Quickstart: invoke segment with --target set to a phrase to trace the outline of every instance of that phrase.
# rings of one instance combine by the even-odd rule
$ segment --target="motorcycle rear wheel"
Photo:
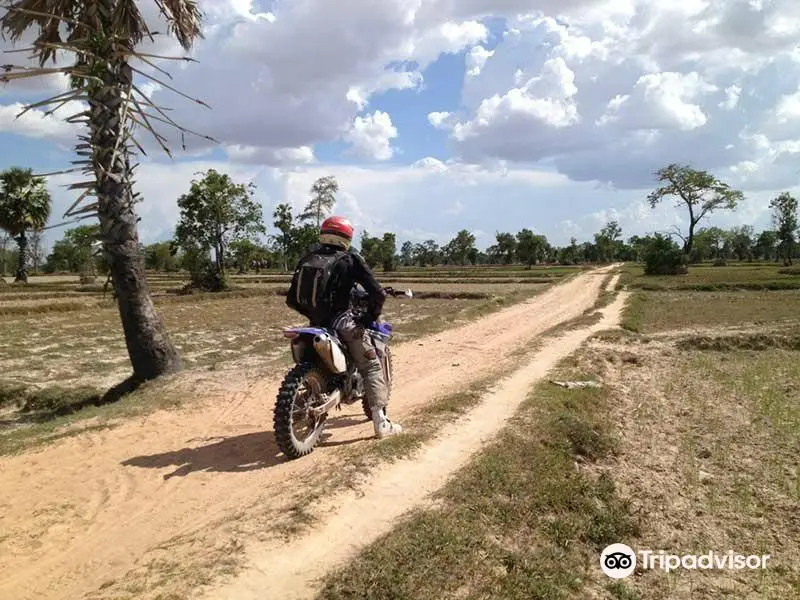
[[[309,363],[302,363],[297,365],[288,372],[278,392],[274,409],[274,432],[276,444],[281,452],[289,459],[296,459],[310,454],[319,441],[327,415],[316,419],[308,414],[308,409],[315,398],[319,398],[320,394],[327,392],[328,378],[322,370]],[[306,434],[300,438],[295,427],[302,423],[306,424]],[[305,399],[301,398],[304,388],[309,392]]]

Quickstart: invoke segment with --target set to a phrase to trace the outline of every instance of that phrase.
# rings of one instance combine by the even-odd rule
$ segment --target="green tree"
[[[673,196],[678,197],[677,206],[685,205],[689,214],[689,224],[688,233],[684,240],[683,253],[690,256],[693,246],[696,227],[702,219],[718,210],[734,210],[744,197],[741,191],[735,190],[706,171],[697,170],[685,165],[671,164],[656,172],[657,181],[666,183],[649,194],[647,199],[652,209],[666,197]]]
[[[656,233],[654,236],[648,239],[645,248],[643,257],[645,265],[644,271],[646,275],[676,275],[685,273],[685,255],[677,244],[670,238]]]
[[[400,259],[401,263],[405,266],[411,266],[414,262],[414,244],[409,241],[405,241],[401,247],[400,254]]]
[[[751,225],[742,225],[744,226],[735,227],[729,232],[726,240],[732,256],[736,258],[740,261],[746,260],[751,261],[754,255],[755,234],[754,229]]]
[[[30,234],[29,247],[29,252],[32,268],[34,273],[38,273],[45,258],[45,250],[44,246],[43,233],[42,229],[33,229]]]
[[[762,260],[771,261],[776,259],[778,243],[778,235],[776,231],[772,230],[764,230],[759,235],[756,241],[754,248],[755,257]]]
[[[691,263],[701,263],[705,261],[715,259],[721,256],[724,242],[724,232],[719,228],[715,227],[699,229],[695,234],[692,250],[688,258]]]
[[[145,247],[145,265],[147,269],[169,272],[173,272],[179,270],[179,261],[173,252],[173,245],[169,242],[158,242]]]
[[[465,265],[470,262],[471,258],[475,257],[477,250],[475,247],[476,239],[474,235],[465,229],[458,232],[454,238],[446,245],[445,253],[449,262],[460,265]]]
[[[360,252],[364,259],[371,268],[375,268],[380,264],[385,272],[393,271],[395,267],[396,253],[396,237],[394,233],[385,233],[382,238],[374,237],[370,236],[365,230],[362,235]]]
[[[46,271],[51,272],[66,271],[75,273],[82,272],[93,275],[97,269],[94,258],[94,250],[93,245],[97,243],[100,231],[99,225],[83,225],[65,231],[63,238],[55,242],[52,251],[47,258]]]
[[[557,257],[560,264],[565,265],[573,265],[581,262],[580,254],[580,250],[575,237],[571,237],[570,241],[570,245],[559,250]]]
[[[50,216],[51,208],[51,198],[43,177],[34,177],[31,169],[13,167],[0,173],[0,227],[16,240],[18,247],[18,262],[15,281],[26,283],[28,279],[26,266],[28,257],[29,234],[45,226]]]
[[[94,244],[98,241],[100,234],[100,225],[85,225],[73,228],[65,232],[64,238],[75,250],[75,265],[76,269],[81,275],[81,282],[86,283],[93,281],[96,276],[97,268],[94,258]]]
[[[319,228],[311,224],[298,225],[292,229],[292,236],[291,255],[296,260],[310,251],[319,241]]]
[[[3,75],[3,81],[62,73],[71,78],[71,90],[36,104],[62,106],[70,100],[82,100],[91,107],[70,118],[71,122],[83,122],[89,130],[78,139],[79,168],[88,176],[88,181],[71,186],[82,193],[67,215],[96,214],[101,224],[103,249],[109,266],[134,376],[114,391],[118,395],[142,381],[180,370],[180,358],[153,304],[146,281],[139,245],[133,186],[132,144],[139,145],[133,138],[134,126],[149,130],[168,153],[163,136],[152,129],[154,121],[179,127],[162,108],[153,105],[145,92],[133,82],[136,75],[156,80],[133,65],[137,59],[152,64],[147,55],[135,49],[142,41],[154,38],[136,0],[63,0],[57,1],[19,0],[5,5],[7,10],[0,20],[0,30],[16,43],[30,30],[34,32],[33,53],[38,60],[40,69],[30,70],[27,66],[7,67]],[[196,38],[201,37],[201,13],[195,0],[158,0],[159,10],[167,22],[167,29],[184,49],[189,49]],[[44,68],[51,59],[54,63],[58,52],[74,56],[74,62],[60,67]],[[75,208],[92,195],[97,201]]]
[[[386,232],[383,236],[381,243],[381,248],[382,252],[381,261],[382,267],[384,272],[390,272],[395,270],[396,266],[396,234]]]
[[[12,239],[10,235],[3,230],[0,230],[0,277],[5,277],[9,255],[8,247]]]
[[[516,254],[517,246],[517,240],[513,234],[505,232],[498,232],[496,235],[496,249],[497,253],[502,259],[504,264],[508,265],[512,263]]]
[[[202,179],[192,181],[190,191],[178,198],[178,205],[181,210],[180,219],[175,231],[175,241],[178,246],[195,245],[207,252],[213,249],[216,271],[223,279],[225,274],[225,254],[229,245],[238,240],[249,239],[258,234],[266,232],[262,219],[262,209],[260,204],[252,199],[255,187],[252,183],[246,185],[234,183],[229,176],[211,169],[204,173]]]
[[[374,269],[382,260],[381,240],[379,238],[370,236],[365,229],[362,233],[360,248],[360,253],[369,267]]]
[[[242,274],[248,270],[250,262],[260,255],[261,248],[250,239],[239,239],[233,241],[230,245],[230,250],[232,255],[233,261],[237,268],[239,273]]]
[[[773,220],[775,224],[778,242],[778,248],[779,254],[782,258],[785,266],[791,265],[796,241],[796,235],[798,227],[798,218],[797,214],[798,206],[798,202],[791,194],[784,192],[770,202],[770,206],[773,211]]]
[[[545,260],[549,246],[546,236],[534,234],[531,230],[524,228],[517,235],[517,256],[521,263],[526,264],[529,268],[533,265]]]
[[[637,235],[633,235],[628,240],[628,244],[631,249],[632,260],[636,262],[641,262],[646,244],[647,240]]]
[[[280,233],[276,238],[279,247],[283,257],[284,270],[288,270],[288,261],[292,245],[294,226],[294,220],[290,205],[284,203],[277,206],[273,214],[274,219],[273,224]]]
[[[594,239],[598,252],[600,261],[605,262],[616,260],[619,249],[621,236],[622,231],[617,221],[611,221],[604,226],[599,233],[595,234]]]
[[[329,175],[316,180],[312,186],[311,190],[312,198],[307,205],[304,212],[300,216],[301,221],[314,221],[318,229],[326,215],[334,208],[336,201],[336,194],[339,190],[339,185],[334,176]]]

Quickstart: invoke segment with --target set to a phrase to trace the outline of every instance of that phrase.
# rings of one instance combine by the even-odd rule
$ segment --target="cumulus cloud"
[[[233,162],[260,164],[274,166],[298,164],[309,164],[315,161],[314,151],[311,147],[305,146],[294,148],[277,148],[234,145],[225,147],[226,153]]]
[[[555,19],[541,14],[517,15],[478,73],[466,79],[463,92],[467,112],[452,129],[451,140],[455,155],[471,163],[497,159],[529,164],[548,158],[574,180],[609,182],[618,187],[652,187],[654,170],[670,162],[686,162],[722,173],[738,165],[738,178],[749,187],[795,183],[781,165],[795,157],[793,142],[800,139],[800,57],[797,51],[797,35],[800,30],[800,4],[786,0],[765,3],[706,0],[671,5],[644,0],[587,3],[582,10]],[[531,83],[549,70],[548,82],[534,92]],[[758,165],[757,173],[743,174],[747,165]]]
[[[468,156],[472,149],[474,157],[488,149],[487,155],[496,158],[514,160],[523,157],[534,160],[545,157],[559,142],[559,130],[581,121],[574,99],[577,89],[574,83],[574,74],[560,56],[545,62],[539,74],[531,78],[520,87],[513,88],[502,95],[497,94],[481,102],[473,119],[455,124],[452,135]]]
[[[0,132],[12,133],[35,139],[42,139],[54,142],[63,147],[73,146],[77,141],[76,137],[81,130],[81,126],[65,122],[65,118],[82,110],[82,105],[71,103],[60,108],[48,115],[45,110],[31,109],[21,115],[26,106],[18,102],[7,105],[0,105]]]
[[[467,56],[467,75],[473,77],[479,75],[487,60],[493,55],[493,51],[488,50],[482,46],[478,45],[472,47]]]
[[[426,169],[445,167],[448,173],[473,182],[477,172],[454,167],[457,160],[501,172],[532,172],[527,167],[541,161],[576,181],[612,183],[617,189],[651,187],[653,171],[671,161],[687,162],[728,175],[752,190],[793,184],[800,136],[800,50],[800,4],[794,0],[695,0],[674,4],[645,0],[358,0],[342,3],[317,0],[266,3],[250,0],[202,0],[205,36],[191,53],[197,64],[167,63],[177,88],[212,105],[211,111],[177,96],[163,86],[149,82],[143,89],[156,102],[168,105],[179,122],[219,140],[233,162],[255,165],[298,167],[313,164],[316,144],[343,139],[357,157],[385,162],[398,154],[393,141],[407,138],[394,124],[409,122],[374,106],[375,96],[394,89],[410,94],[423,90],[427,66],[446,53],[463,53],[463,97],[422,107],[432,128],[448,133],[453,159],[422,165]],[[40,139],[72,142],[70,129],[35,112],[13,123],[8,116],[19,99],[8,95],[13,87],[19,95],[33,93],[24,81],[5,86],[6,106],[0,109],[0,129]],[[177,55],[175,41],[159,37],[153,52]],[[190,153],[202,153],[212,147],[203,139],[187,138]],[[149,20],[158,18],[152,3],[144,3]],[[65,80],[54,78],[48,85],[62,90]],[[179,148],[177,133],[170,133],[173,148]]]
[[[626,129],[663,130],[673,129],[690,130],[701,127],[707,123],[707,117],[700,105],[691,102],[700,96],[716,91],[716,87],[705,82],[697,72],[685,74],[672,72],[643,75],[636,83],[631,94],[619,95],[609,101],[606,114],[599,120],[599,124],[615,123]]]
[[[344,139],[351,144],[355,153],[359,156],[370,159],[382,161],[390,159],[394,153],[391,143],[392,139],[397,137],[397,130],[392,123],[391,118],[386,112],[376,111],[370,115],[356,117],[349,131],[345,134]]]
[[[441,129],[450,129],[454,123],[453,120],[454,116],[451,112],[441,111],[439,112],[432,112],[428,114],[428,121],[434,128]]]

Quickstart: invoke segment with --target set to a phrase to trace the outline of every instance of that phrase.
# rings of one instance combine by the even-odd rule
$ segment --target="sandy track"
[[[207,600],[263,600],[267,599],[296,600],[313,598],[320,578],[328,572],[354,558],[358,551],[388,532],[399,517],[422,504],[431,493],[440,488],[455,471],[467,464],[473,454],[495,435],[526,399],[533,385],[547,374],[558,362],[577,350],[592,333],[618,325],[625,298],[622,294],[604,310],[602,320],[593,326],[571,331],[549,342],[528,363],[505,380],[463,419],[445,428],[420,456],[402,461],[383,469],[373,478],[363,494],[345,493],[331,499],[330,505],[339,508],[326,523],[291,543],[250,549],[249,568],[231,583],[222,588],[209,591],[202,597]]]
[[[89,433],[57,443],[38,452],[0,460],[0,598],[31,599],[80,598],[130,571],[148,551],[175,537],[200,532],[229,515],[263,501],[275,504],[297,490],[297,482],[319,470],[320,461],[330,460],[336,448],[322,447],[301,461],[284,462],[272,442],[271,407],[282,372],[265,380],[250,380],[245,371],[230,379],[223,394],[208,392],[210,401],[202,409],[162,412],[128,422],[113,430]],[[396,389],[390,409],[397,420],[425,402],[509,366],[512,352],[551,327],[582,314],[598,296],[609,267],[585,273],[528,301],[474,322],[394,348]],[[371,429],[354,407],[333,419],[353,422],[349,427],[332,428],[328,447],[370,439]]]

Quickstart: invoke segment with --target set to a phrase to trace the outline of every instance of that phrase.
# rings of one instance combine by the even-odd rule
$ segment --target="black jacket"
[[[319,323],[311,323],[315,326],[329,326],[336,317],[349,308],[351,298],[350,294],[356,284],[360,284],[368,294],[368,308],[365,318],[365,324],[376,320],[382,311],[386,296],[381,286],[376,279],[372,271],[361,256],[351,249],[335,266],[331,278],[331,283],[334,290],[329,314],[321,318]],[[338,247],[327,245],[319,245],[312,251],[326,254],[341,251]]]

